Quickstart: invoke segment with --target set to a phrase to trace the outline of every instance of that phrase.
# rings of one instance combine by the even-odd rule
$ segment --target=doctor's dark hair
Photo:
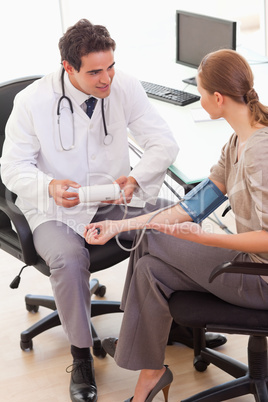
[[[106,51],[111,49],[115,50],[116,45],[114,40],[110,36],[108,30],[103,25],[95,25],[86,19],[81,19],[74,25],[68,28],[66,32],[59,41],[59,48],[61,56],[61,61],[65,60],[79,72],[81,65],[81,57],[93,52]]]
[[[208,54],[202,60],[198,69],[198,78],[199,76],[201,86],[211,94],[218,92],[223,95],[228,96],[237,102],[246,104],[249,108],[251,116],[251,124],[259,123],[268,126],[268,107],[259,102],[259,98],[254,88],[254,77],[251,69],[246,59],[233,50],[223,49]]]

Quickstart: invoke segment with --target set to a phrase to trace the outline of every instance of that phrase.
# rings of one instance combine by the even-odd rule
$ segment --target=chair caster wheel
[[[202,372],[206,371],[207,367],[208,367],[209,363],[203,360],[201,356],[196,356],[193,363],[194,367],[198,372]]]
[[[26,308],[28,312],[37,313],[39,309],[39,306],[37,305],[31,305],[26,303]]]
[[[33,341],[31,340],[27,342],[20,341],[20,346],[23,351],[25,351],[32,350],[33,348]]]
[[[105,297],[104,296],[106,293],[106,286],[104,285],[99,285],[98,289],[93,293],[96,295],[101,297]]]

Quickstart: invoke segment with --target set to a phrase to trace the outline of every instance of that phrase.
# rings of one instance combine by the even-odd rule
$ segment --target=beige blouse
[[[234,132],[227,144],[223,147],[220,159],[217,164],[212,167],[210,177],[224,184],[226,189],[230,204],[234,213],[235,217],[237,233],[262,230],[268,231],[268,126],[256,131],[247,141],[238,162],[237,160],[238,144],[238,137]],[[261,253],[257,254],[249,253],[252,260],[256,262],[263,262],[268,263],[268,253]]]

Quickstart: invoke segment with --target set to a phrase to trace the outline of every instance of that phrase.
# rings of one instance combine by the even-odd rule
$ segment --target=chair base
[[[199,393],[189,398],[183,400],[180,402],[215,402],[226,401],[231,399],[237,397],[250,394],[253,394],[257,402],[268,402],[268,390],[267,392],[268,379],[257,381],[250,378],[248,374],[245,376],[231,381],[218,386],[213,387],[205,391]]]
[[[53,328],[61,324],[59,316],[56,307],[54,297],[50,296],[26,295],[25,299],[26,309],[30,312],[36,313],[41,305],[54,311],[21,333],[20,346],[23,351],[32,350],[33,348],[33,338],[49,329]],[[113,301],[91,300],[91,317],[118,312],[122,312],[120,309],[120,302]],[[106,357],[106,352],[102,347],[100,338],[98,336],[94,326],[91,321],[91,326],[93,341],[93,354],[98,357]],[[90,282],[90,292],[101,297],[105,296],[106,289],[104,285],[101,285],[97,279],[92,279]]]
[[[216,402],[229,400],[233,398],[249,394],[253,394],[257,402],[268,402],[268,376],[267,363],[268,359],[267,348],[267,341],[265,336],[250,335],[248,345],[248,366],[225,355],[214,350],[203,347],[204,343],[204,330],[194,330],[195,341],[195,351],[194,366],[199,371],[203,371],[206,369],[199,370],[199,364],[204,368],[211,363],[236,378],[223,384],[216,386],[185,399],[180,402]]]

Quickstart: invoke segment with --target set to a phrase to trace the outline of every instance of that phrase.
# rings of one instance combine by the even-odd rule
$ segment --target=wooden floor
[[[70,376],[65,370],[72,362],[68,343],[61,327],[54,328],[38,336],[34,340],[33,350],[29,352],[23,352],[20,348],[20,332],[48,313],[44,307],[36,314],[28,313],[25,308],[24,297],[27,293],[51,295],[50,281],[31,266],[24,270],[19,289],[15,290],[10,289],[9,285],[13,278],[17,275],[22,264],[0,250],[1,273],[0,290],[0,315],[1,329],[0,333],[1,351],[0,400],[16,402],[66,402],[70,400],[68,391]],[[204,373],[196,372],[192,365],[193,351],[181,344],[167,346],[166,353],[166,361],[173,373],[175,379],[170,389],[169,402],[176,402],[193,394],[214,385],[230,380],[232,378],[211,365]],[[103,359],[95,358],[95,369],[98,388],[99,402],[122,402],[127,398],[132,396],[138,373],[120,369],[111,357],[107,356]],[[119,301],[123,285],[127,263],[123,263],[96,275],[107,287],[106,299]],[[95,325],[101,337],[118,335],[122,314],[118,313],[94,318]],[[247,337],[228,335],[228,343],[218,349],[246,363]],[[251,395],[231,400],[248,402],[255,400]],[[160,392],[154,401],[163,401],[163,396]]]

